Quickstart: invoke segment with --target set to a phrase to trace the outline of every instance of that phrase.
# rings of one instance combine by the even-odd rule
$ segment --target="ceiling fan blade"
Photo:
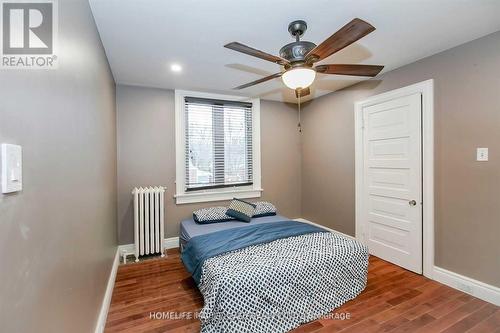
[[[295,92],[296,98],[302,97],[306,96],[310,94],[310,90],[308,86],[307,88],[299,88],[295,89]]]
[[[358,18],[355,18],[323,42],[317,46],[307,54],[306,61],[310,63],[321,60],[337,52],[355,42],[375,30],[375,27],[364,21]]]
[[[347,64],[327,64],[325,65],[319,65],[315,67],[316,72],[326,74],[346,75],[357,76],[362,76],[373,77],[377,75],[385,66],[373,65]]]
[[[282,76],[282,75],[281,71],[280,73],[276,73],[268,76],[251,82],[237,87],[233,88],[234,90],[238,90],[246,88],[260,83],[265,82],[272,79],[277,78]]]
[[[276,63],[280,65],[285,65],[290,63],[286,60],[280,57],[272,55],[237,42],[233,42],[228,44],[224,45],[224,47],[243,53],[256,57],[269,61]]]

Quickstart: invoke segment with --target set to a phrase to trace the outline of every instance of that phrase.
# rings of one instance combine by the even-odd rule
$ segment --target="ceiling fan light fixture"
[[[314,81],[316,75],[316,71],[310,68],[299,67],[301,68],[294,68],[283,73],[282,78],[285,85],[291,89],[295,90],[295,89],[299,88],[303,89],[309,87]]]

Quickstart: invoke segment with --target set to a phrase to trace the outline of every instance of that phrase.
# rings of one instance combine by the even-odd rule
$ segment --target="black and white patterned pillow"
[[[224,222],[233,220],[235,219],[227,214],[227,207],[211,207],[209,208],[205,208],[197,210],[193,212],[193,218],[195,222],[202,224],[206,224]]]
[[[255,211],[253,217],[257,217],[272,216],[277,214],[277,210],[275,206],[272,203],[264,201],[260,201],[254,203],[256,206]]]
[[[245,222],[250,222],[253,216],[255,211],[256,205],[239,199],[234,198],[231,202],[227,210],[227,215],[235,218],[238,220]]]

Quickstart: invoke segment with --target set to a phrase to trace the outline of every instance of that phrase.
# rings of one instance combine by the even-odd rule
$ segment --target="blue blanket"
[[[224,230],[194,237],[188,242],[183,252],[181,257],[184,264],[195,280],[196,284],[200,283],[203,264],[205,260],[228,252],[259,244],[268,243],[278,239],[313,233],[324,232],[328,230],[305,223],[294,221],[281,221],[275,223],[252,225],[245,227],[234,229]]]

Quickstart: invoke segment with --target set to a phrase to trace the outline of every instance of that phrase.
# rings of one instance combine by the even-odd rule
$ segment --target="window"
[[[252,104],[245,102],[234,102],[230,101],[184,97],[185,113],[185,183],[186,191],[192,191],[228,187],[253,185],[252,162]]]
[[[260,185],[260,155],[259,136],[260,130],[259,99],[250,100],[240,97],[207,94],[183,91],[176,91],[176,164],[177,168],[176,197],[176,203],[185,203],[232,199],[234,197],[242,198],[259,197],[261,192]]]

